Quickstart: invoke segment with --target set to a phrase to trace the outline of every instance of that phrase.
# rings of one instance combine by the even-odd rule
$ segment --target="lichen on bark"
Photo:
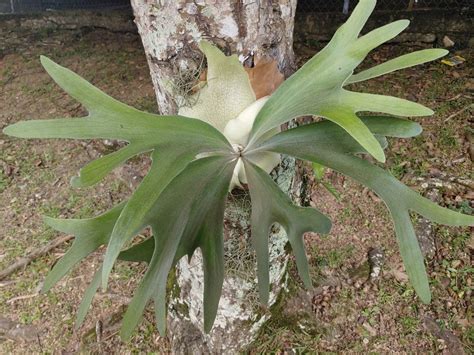
[[[237,352],[254,340],[261,326],[270,316],[268,310],[262,309],[258,298],[256,268],[256,259],[250,241],[250,205],[248,196],[245,192],[236,197],[229,197],[225,218],[225,279],[217,316],[213,328],[209,334],[203,333],[203,301],[204,279],[202,268],[202,256],[198,249],[189,262],[186,258],[181,259],[178,264],[175,277],[180,293],[179,297],[171,297],[168,306],[171,341],[176,352],[186,352],[192,349],[208,352],[214,353],[229,352]],[[272,228],[269,238],[270,272],[271,289],[268,308],[272,306],[276,301],[280,292],[285,285],[285,278],[288,259],[285,248],[288,242],[284,229],[277,225]],[[295,178],[296,160],[286,156],[280,165],[271,175],[284,192],[293,197],[299,194],[300,185]]]

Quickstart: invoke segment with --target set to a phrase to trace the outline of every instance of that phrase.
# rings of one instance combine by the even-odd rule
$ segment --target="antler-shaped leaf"
[[[304,248],[303,233],[311,231],[324,234],[329,233],[331,226],[331,221],[325,216],[314,208],[307,208],[295,206],[292,202],[275,183],[267,173],[249,161],[244,159],[245,168],[248,180],[252,205],[251,222],[251,234],[252,242],[257,254],[259,292],[262,303],[267,304],[269,296],[269,262],[268,239],[271,226],[277,222],[284,228],[295,256],[298,269],[300,276],[307,287],[311,287],[311,280],[309,275],[307,259]]]
[[[432,61],[444,56],[450,52],[444,49],[423,49],[425,50],[416,51],[396,58],[383,63],[376,66],[353,75],[345,82],[345,85],[363,81],[378,77],[395,71]]]
[[[153,255],[155,247],[154,238],[152,237],[121,252],[118,257],[119,260],[135,262],[144,262],[149,263]],[[81,326],[86,316],[94,297],[100,286],[102,274],[102,267],[98,267],[100,268],[95,272],[92,280],[85,292],[77,312],[75,327],[76,329]],[[108,233],[110,238],[111,229]]]
[[[380,196],[390,210],[394,223],[401,254],[409,277],[422,302],[429,303],[431,298],[428,281],[420,248],[417,241],[409,215],[409,211],[414,211],[435,222],[443,224],[456,226],[467,225],[474,225],[474,217],[461,214],[439,206],[413,191],[397,180],[389,173],[365,160],[353,155],[364,150],[344,131],[332,123],[325,121],[295,128],[276,135],[271,138],[258,149],[267,150],[290,155],[324,165],[351,177],[370,188]],[[418,134],[420,130],[418,125],[411,122],[389,117],[367,118],[362,120],[374,134],[387,136],[404,137]]]
[[[338,29],[330,43],[280,86],[258,114],[251,134],[250,145],[254,144],[266,132],[296,117],[306,115],[320,115],[342,127],[362,146],[379,161],[386,161],[382,148],[370,131],[355,114],[360,111],[371,111],[403,116],[417,116],[432,115],[432,111],[422,105],[394,97],[357,93],[344,90],[343,86],[349,82],[364,80],[398,69],[435,59],[445,54],[445,51],[424,51],[397,59],[352,77],[353,71],[371,50],[396,36],[408,26],[409,21],[403,20],[397,21],[374,30],[358,38],[363,27],[375,6],[376,0],[361,0],[346,23]]]
[[[107,243],[113,228],[124,206],[123,202],[112,209],[101,215],[94,218],[84,219],[57,219],[49,217],[44,217],[45,223],[56,230],[75,236],[72,246],[67,252],[55,265],[44,281],[42,292],[47,292],[66,274],[79,262],[101,246]]]
[[[201,248],[204,264],[204,323],[206,332],[210,331],[216,315],[221,292],[224,274],[223,247],[223,222],[226,197],[235,162],[229,157],[215,156],[197,160],[191,163],[176,177],[148,210],[146,218],[142,220],[143,225],[151,224],[155,236],[119,253],[118,259],[128,261],[143,261],[151,263],[125,315],[122,332],[124,338],[128,338],[140,319],[147,301],[153,296],[159,329],[163,334],[166,328],[165,315],[165,297],[167,276],[172,265],[185,255],[191,256],[196,248]],[[58,230],[68,233],[74,234],[76,238],[71,248],[53,269],[46,279],[44,291],[48,290],[76,264],[102,245],[110,243],[113,227],[117,222],[124,205],[124,203],[97,217],[83,220],[46,218],[47,223]],[[78,311],[76,326],[81,324],[99,287],[104,267],[99,267],[86,291]],[[189,186],[194,186],[190,191]]]
[[[170,184],[163,192],[149,215],[153,219],[151,223],[155,239],[155,250],[148,269],[125,315],[121,334],[123,338],[128,338],[139,321],[148,300],[153,297],[158,328],[163,335],[166,328],[166,315],[165,306],[166,282],[169,271],[175,262],[185,255],[191,255],[197,247],[201,247],[203,255],[206,259],[204,264],[205,280],[205,309],[204,314],[206,327],[209,331],[215,317],[223,279],[223,209],[235,162],[226,157],[215,156],[197,160],[189,164]],[[215,216],[220,219],[214,221]]]
[[[82,169],[79,177],[72,181],[75,186],[92,186],[113,169],[128,159],[140,153],[152,150],[158,150],[172,146],[175,151],[200,153],[219,152],[229,151],[230,145],[222,134],[208,124],[199,120],[180,116],[160,116],[141,111],[120,102],[107,95],[70,70],[55,63],[42,55],[41,60],[44,67],[53,79],[67,92],[85,106],[90,114],[84,118],[23,121],[4,128],[4,133],[12,136],[24,138],[69,138],[86,139],[99,138],[116,139],[129,142],[127,146],[114,153],[98,159]]]
[[[154,216],[150,215],[151,210],[157,202],[163,190],[182,169],[194,158],[194,152],[177,152],[166,149],[159,152],[155,151],[152,156],[152,167],[130,199],[127,203],[115,224],[108,244],[103,266],[102,288],[106,287],[108,278],[116,259],[125,243],[132,238],[150,223]]]
[[[47,58],[41,57],[42,64],[55,81],[73,97],[82,103],[90,113],[87,118],[43,120],[20,122],[5,128],[4,133],[18,137],[41,138],[108,138],[128,141],[129,145],[116,152],[92,162],[82,169],[79,177],[73,180],[75,186],[87,186],[95,183],[117,166],[138,153],[154,149],[153,158],[161,164],[154,164],[143,182],[125,206],[115,226],[108,246],[103,268],[103,284],[105,288],[109,274],[122,246],[145,226],[144,217],[156,200],[163,189],[179,171],[184,168],[198,153],[217,154],[233,150],[223,135],[210,125],[199,120],[178,116],[159,116],[140,111],[117,101],[104,93],[71,71],[58,65]]]
[[[45,223],[57,230],[66,233],[74,235],[75,238],[71,247],[66,253],[55,265],[44,281],[42,292],[47,292],[76,265],[99,247],[108,243],[114,226],[125,204],[126,203],[122,203],[103,214],[93,218],[85,219],[57,219],[48,217],[44,217]],[[154,248],[154,239],[150,238],[119,253],[118,259],[126,261],[139,261],[150,262]],[[91,283],[86,290],[78,310],[76,324],[76,328],[80,326],[84,320],[93,298],[99,287],[102,273],[102,266],[96,272]]]
[[[95,218],[79,220],[70,219],[66,220],[45,217],[45,222],[57,230],[67,233],[74,234],[76,238],[71,248],[53,269],[46,279],[43,291],[46,292],[78,262],[102,245],[108,244],[106,255],[102,269],[102,273],[106,280],[124,244],[132,238],[150,223],[150,217],[149,213],[163,190],[176,175],[193,159],[193,154],[184,154],[184,156],[174,156],[173,152],[164,151],[159,153],[153,153],[152,165],[148,174],[130,199],[104,214]]]
[[[103,266],[99,270],[104,287],[116,258],[137,258],[136,250],[142,251],[142,257],[149,256],[142,246],[121,253],[122,247],[142,229],[153,222],[156,216],[151,212],[163,205],[159,199],[163,190],[198,154],[221,156],[218,160],[222,165],[222,155],[230,159],[233,150],[224,136],[209,124],[198,120],[181,116],[159,116],[137,110],[113,99],[71,71],[56,64],[47,58],[41,57],[42,64],[55,81],[71,95],[83,104],[90,113],[87,118],[43,120],[21,122],[7,127],[3,132],[18,137],[41,138],[104,138],[124,140],[130,143],[118,151],[91,162],[82,169],[80,176],[72,180],[74,186],[88,186],[97,182],[118,165],[137,154],[152,150],[152,165],[149,172],[129,201],[98,217],[85,220],[60,220],[45,217],[45,221],[53,227],[61,231],[74,234],[76,238],[71,248],[46,279],[44,290],[48,290],[78,262],[102,245],[108,244]],[[220,293],[219,280],[222,286],[223,269],[219,270],[213,266],[220,264],[219,243],[219,234],[213,234],[222,224],[213,225],[209,219],[200,231],[197,244],[188,245],[184,250],[191,255],[196,246],[201,246],[205,257],[207,302],[205,316],[206,329],[210,329],[214,318]],[[88,289],[79,310],[78,323],[82,322],[98,285],[97,274]],[[171,219],[167,225],[173,230],[187,227],[185,223]],[[225,179],[225,175],[217,176],[222,170],[208,170],[207,179]],[[198,184],[191,175],[187,186],[179,186],[186,194],[191,186]],[[162,255],[163,246],[155,244],[155,259]],[[209,198],[223,210],[222,202],[211,194]],[[186,214],[184,209],[174,206],[176,210]],[[161,230],[166,227],[154,225],[154,229]],[[221,212],[213,209],[213,216]],[[228,189],[230,179],[224,183]],[[206,47],[208,51],[219,50]],[[175,203],[180,204],[179,198]],[[194,229],[191,234],[196,235]]]
[[[59,230],[77,236],[71,248],[52,270],[45,283],[44,290],[48,290],[76,264],[100,246],[108,244],[103,265],[97,271],[78,310],[78,325],[82,322],[95,294],[101,283],[105,286],[116,259],[148,262],[149,266],[125,316],[122,337],[128,337],[139,320],[148,300],[154,299],[158,328],[163,333],[165,329],[165,303],[166,281],[170,268],[184,255],[191,257],[198,246],[203,254],[204,282],[204,329],[210,331],[216,314],[223,281],[223,246],[222,225],[226,196],[237,156],[228,140],[220,132],[230,120],[238,117],[256,99],[248,79],[236,57],[227,57],[216,48],[204,42],[200,45],[208,60],[207,84],[196,97],[196,106],[181,109],[199,120],[181,116],[160,116],[142,112],[115,100],[72,72],[42,56],[42,64],[57,83],[87,108],[90,115],[84,118],[20,122],[4,129],[5,134],[28,138],[106,138],[127,141],[128,145],[118,151],[88,163],[72,181],[73,186],[89,186],[97,182],[118,165],[137,154],[152,151],[152,165],[148,174],[130,199],[102,215],[87,220],[63,220],[44,218],[48,224]],[[358,111],[374,111],[402,115],[427,115],[433,112],[418,104],[395,98],[351,92],[343,89],[344,85],[374,77],[437,58],[446,52],[438,50],[421,51],[397,58],[353,76],[353,71],[370,50],[397,35],[408,25],[408,21],[398,21],[375,30],[359,38],[359,33],[375,5],[375,0],[361,0],[348,22],[340,28],[328,46],[311,60],[276,91],[259,112],[252,129],[250,142],[239,155],[247,173],[252,201],[252,240],[257,252],[261,300],[267,303],[269,290],[268,230],[275,221],[285,229],[296,256],[299,273],[307,286],[311,284],[302,236],[305,231],[329,232],[330,221],[316,210],[294,206],[262,169],[262,154],[287,153],[325,165],[353,177],[374,190],[385,201],[393,216],[402,255],[409,275],[421,299],[427,303],[430,297],[424,265],[409,216],[410,209],[438,222],[456,225],[473,224],[473,218],[437,206],[409,189],[383,170],[353,154],[367,152],[383,162],[383,148],[387,143],[385,136],[410,137],[422,131],[416,123],[388,117],[356,117]],[[323,116],[331,120],[298,128],[272,136],[276,127],[294,117],[310,114]],[[152,226],[154,237],[123,251],[123,246],[146,226]],[[244,140],[238,144],[249,143],[246,130]],[[213,122],[215,128],[205,122]]]
[[[121,203],[105,213],[97,217],[86,219],[57,219],[49,217],[44,217],[45,223],[57,230],[75,236],[72,246],[66,253],[54,266],[46,278],[41,292],[47,292],[76,265],[99,247],[108,243],[114,226],[125,204]],[[118,259],[126,261],[142,261],[149,262],[154,248],[154,240],[151,238],[124,251],[119,254]],[[100,284],[102,272],[102,268],[95,273],[93,280],[85,293],[78,311],[76,327],[81,325],[94,296]]]

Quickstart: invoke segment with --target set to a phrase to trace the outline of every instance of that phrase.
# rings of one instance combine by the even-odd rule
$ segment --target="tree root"
[[[47,254],[52,250],[64,243],[74,238],[73,236],[63,236],[53,240],[46,245],[36,249],[26,256],[20,258],[12,264],[0,272],[0,280],[2,280],[13,273],[23,268],[33,261],[37,258]]]

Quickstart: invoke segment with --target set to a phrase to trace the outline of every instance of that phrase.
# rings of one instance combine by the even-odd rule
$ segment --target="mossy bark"
[[[174,114],[198,75],[204,60],[196,44],[202,39],[212,42],[228,54],[236,54],[246,63],[259,57],[271,57],[277,61],[280,71],[288,76],[294,71],[293,30],[296,0],[262,1],[210,1],[132,0],[136,23],[143,43],[156,93],[159,109],[162,114]],[[190,261],[182,259],[176,267],[176,285],[169,297],[169,337],[175,353],[233,353],[240,350],[254,340],[262,324],[271,315],[259,305],[256,284],[256,262],[249,238],[250,198],[246,192],[230,194],[225,219],[225,242],[226,276],[216,321],[210,334],[203,334],[203,285],[202,256],[198,250]],[[270,304],[275,301],[284,284],[288,256],[285,250],[286,236],[283,229],[275,227],[270,237],[271,277],[273,285],[271,292]],[[282,189],[298,202],[303,197],[305,189],[301,175],[297,173],[295,160],[285,157],[272,175]]]

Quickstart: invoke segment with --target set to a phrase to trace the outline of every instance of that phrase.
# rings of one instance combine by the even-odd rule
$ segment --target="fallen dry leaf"
[[[266,58],[256,58],[255,61],[255,66],[251,68],[245,68],[249,76],[250,82],[255,94],[257,99],[272,94],[279,86],[284,80],[284,76],[278,69],[276,61],[272,59]]]
[[[397,281],[403,284],[408,282],[408,276],[404,270],[403,271],[401,266],[398,268],[393,268],[391,271],[392,275],[394,276]]]
[[[468,242],[467,243],[467,247],[472,250],[474,250],[474,234],[472,235],[471,236]]]
[[[377,334],[377,332],[369,323],[365,322],[364,321],[363,326],[367,331],[368,331],[371,336],[376,336]]]

